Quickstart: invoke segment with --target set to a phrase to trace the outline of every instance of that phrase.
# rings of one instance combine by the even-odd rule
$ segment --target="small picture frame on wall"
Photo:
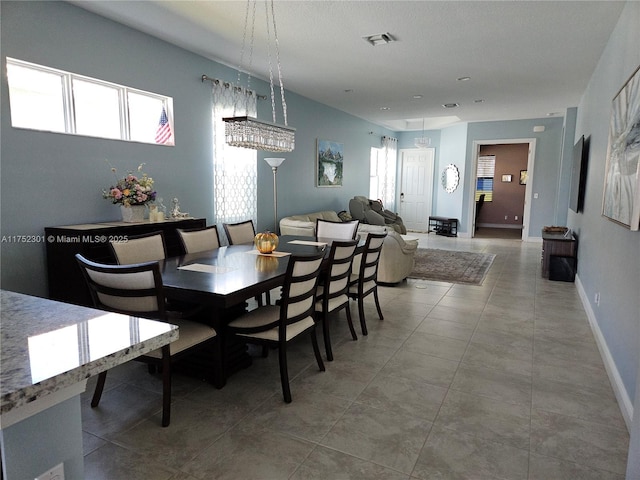
[[[508,183],[512,182],[512,175],[510,174],[503,174],[502,177],[502,182]]]
[[[519,184],[521,185],[525,185],[527,184],[528,176],[528,170],[520,170]]]
[[[332,141],[317,139],[316,170],[316,187],[341,187],[343,182],[343,170],[344,148],[343,144]]]

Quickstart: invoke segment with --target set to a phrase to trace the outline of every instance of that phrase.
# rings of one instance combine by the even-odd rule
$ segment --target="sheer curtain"
[[[382,136],[382,161],[378,164],[380,183],[379,187],[380,197],[384,206],[387,210],[395,211],[397,156],[397,139],[392,137]]]
[[[225,130],[222,118],[237,115],[256,116],[256,95],[230,86],[226,86],[220,82],[213,82],[213,120],[214,156],[213,161],[214,183],[213,192],[215,221],[218,225],[220,234],[224,235],[223,223],[233,223],[251,219],[256,225],[257,219],[257,152],[254,150],[230,146],[225,143]]]

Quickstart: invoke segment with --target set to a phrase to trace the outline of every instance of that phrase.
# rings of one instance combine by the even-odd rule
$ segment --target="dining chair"
[[[162,260],[166,259],[166,246],[163,231],[150,232],[150,233],[133,236],[129,236],[126,241],[111,241],[110,245],[116,261],[120,265],[127,265]],[[197,316],[204,311],[204,307],[198,304],[194,304],[187,302],[172,300],[166,305],[168,311],[175,317],[180,316],[184,318]]]
[[[329,238],[345,240],[350,240],[355,239],[359,222],[358,220],[343,222],[330,221],[318,218],[316,221],[316,238]]]
[[[223,225],[229,244],[230,245],[253,242],[255,238],[255,228],[252,220],[246,220],[248,221],[230,224],[224,223]],[[263,306],[262,296],[258,294],[255,299],[259,306]],[[270,304],[271,302],[270,292],[268,290],[265,294],[266,304]]]
[[[122,265],[142,263],[151,261],[162,260],[166,258],[166,246],[163,231],[156,231],[145,234],[133,236],[129,236],[125,241],[110,241],[110,247],[118,264]]]
[[[315,294],[324,252],[312,255],[290,255],[282,289],[282,297],[279,305],[269,305],[257,308],[228,323],[228,331],[250,343],[255,343],[264,347],[274,347],[279,349],[279,359],[280,375],[284,401],[289,404],[292,400],[289,382],[287,359],[287,343],[303,333],[308,332],[310,337],[316,360],[320,371],[324,371],[325,367],[320,354],[316,335],[314,315]]]
[[[331,245],[326,267],[320,277],[319,284],[316,291],[315,313],[317,318],[321,318],[327,360],[332,361],[333,357],[330,338],[329,323],[329,314],[345,308],[348,325],[353,341],[358,339],[352,321],[351,313],[347,294],[352,267],[352,263],[358,242],[354,240],[349,241],[334,241]]]
[[[162,416],[162,426],[166,427],[170,424],[171,404],[171,363],[196,349],[203,349],[213,356],[213,362],[216,372],[206,372],[207,379],[213,382],[214,378],[220,378],[222,367],[222,356],[216,330],[206,324],[177,318],[171,318],[165,307],[162,281],[158,261],[127,265],[109,265],[97,263],[86,259],[81,254],[75,254],[76,258],[90,291],[93,303],[96,308],[113,312],[168,322],[179,327],[179,338],[175,341],[135,359],[161,368],[163,385]],[[99,374],[91,403],[91,407],[97,407],[100,401],[107,375],[107,370]]]
[[[363,336],[368,334],[365,317],[364,306],[364,298],[371,294],[374,295],[375,304],[380,320],[384,319],[379,302],[377,287],[377,274],[381,251],[386,233],[368,233],[363,252],[359,260],[359,265],[356,272],[351,275],[348,292],[347,295],[358,302],[359,317]],[[354,258],[354,265],[358,262]]]
[[[192,229],[177,229],[178,234],[184,250],[186,254],[195,253],[220,248],[220,242],[216,224],[208,227]]]
[[[228,241],[230,245],[253,242],[255,237],[255,228],[252,220],[246,220],[248,221],[230,224],[224,223],[223,225]]]

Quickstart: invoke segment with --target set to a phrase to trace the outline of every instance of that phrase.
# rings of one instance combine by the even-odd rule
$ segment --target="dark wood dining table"
[[[308,255],[323,251],[328,255],[333,239],[328,239],[287,235],[279,237],[279,244],[275,252],[269,255],[257,254],[254,245],[250,243],[225,246],[213,250],[167,258],[159,263],[166,297],[170,300],[185,302],[206,307],[206,315],[201,315],[200,319],[214,327],[218,332],[223,350],[224,364],[221,370],[223,378],[214,380],[217,387],[222,387],[229,375],[252,364],[245,344],[226,338],[225,329],[229,322],[246,311],[246,301],[282,285],[291,254]],[[195,362],[207,364],[207,360],[200,358]],[[365,241],[359,241],[358,248],[362,249]],[[308,242],[321,243],[326,245],[309,245]]]

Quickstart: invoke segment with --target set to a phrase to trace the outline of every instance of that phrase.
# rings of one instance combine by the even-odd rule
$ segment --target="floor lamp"
[[[271,166],[273,174],[273,181],[274,203],[274,233],[278,233],[277,212],[277,184],[276,180],[277,170],[280,165],[284,162],[285,158],[265,158],[264,160]]]

